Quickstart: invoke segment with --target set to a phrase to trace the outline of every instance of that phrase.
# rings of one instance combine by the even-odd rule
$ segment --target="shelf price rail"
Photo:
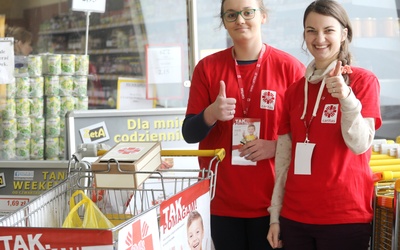
[[[43,193],[22,207],[0,219],[0,249],[15,249],[11,246],[20,246],[25,249],[79,250],[88,249],[111,249],[106,247],[102,248],[101,244],[118,249],[118,231],[131,223],[140,215],[155,208],[159,217],[159,204],[164,200],[200,181],[209,180],[210,200],[214,197],[218,165],[225,157],[225,149],[216,149],[214,150],[161,150],[161,156],[177,156],[212,157],[208,169],[179,169],[159,170],[152,172],[143,172],[139,171],[131,173],[150,173],[150,177],[139,187],[135,189],[100,189],[93,186],[94,173],[90,170],[90,163],[83,161],[78,161],[73,156],[68,165],[68,178],[51,189]],[[63,223],[69,212],[69,201],[72,195],[76,190],[82,190],[100,209],[115,226],[109,229],[67,228],[62,227]],[[84,248],[94,242],[99,245],[94,248]],[[84,212],[82,208],[77,211],[82,219]]]

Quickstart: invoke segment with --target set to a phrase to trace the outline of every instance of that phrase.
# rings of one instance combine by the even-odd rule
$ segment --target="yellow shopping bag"
[[[62,227],[67,228],[97,228],[106,229],[114,227],[114,226],[104,214],[100,210],[94,202],[80,190],[76,190],[72,195],[70,199],[70,209],[69,213],[63,223]],[[78,209],[84,205],[84,215],[82,220],[78,213]],[[75,205],[75,198],[77,195],[81,195],[82,199]]]

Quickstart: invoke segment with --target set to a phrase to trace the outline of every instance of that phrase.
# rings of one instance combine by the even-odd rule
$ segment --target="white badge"
[[[248,142],[255,140],[259,138],[259,133],[261,130],[261,123],[259,118],[243,118],[235,117],[233,120],[232,148],[232,152],[231,165],[237,165],[256,166],[257,163],[245,159],[245,157],[240,157],[239,149]]]
[[[297,143],[296,145],[295,156],[294,169],[294,173],[300,175],[311,175],[311,161],[313,152],[315,145],[314,143]]]

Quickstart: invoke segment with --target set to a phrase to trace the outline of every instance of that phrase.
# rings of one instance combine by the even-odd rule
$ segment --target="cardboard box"
[[[154,172],[161,164],[161,142],[120,142],[112,148],[105,154],[94,162],[92,164],[92,170],[95,176],[95,185],[99,188],[114,188],[118,189],[131,188],[137,188],[152,174],[148,173],[135,173],[135,171],[141,171]]]

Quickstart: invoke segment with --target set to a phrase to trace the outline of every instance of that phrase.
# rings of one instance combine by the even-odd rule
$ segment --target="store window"
[[[7,149],[0,159],[15,159],[19,160],[36,159],[62,159],[65,144],[63,134],[66,113],[71,110],[166,108],[186,107],[188,89],[182,84],[189,79],[188,57],[189,51],[187,6],[186,1],[167,0],[160,2],[145,0],[126,0],[98,1],[105,3],[105,13],[72,10],[73,0],[23,0],[19,1],[3,0],[0,9],[0,28],[3,32],[0,36],[14,37],[16,41],[18,36],[8,31],[23,28],[29,35],[29,52],[25,54],[15,53],[15,84],[2,84],[0,91],[1,99],[1,110],[10,114],[2,117],[1,148]],[[36,67],[43,70],[32,75],[29,70],[34,59],[37,60]],[[41,152],[29,155],[29,145],[37,145]],[[31,128],[25,135],[21,135],[22,123]],[[32,84],[43,92],[32,95]],[[20,46],[14,44],[14,48],[19,50]],[[82,66],[85,71],[78,71]],[[10,85],[15,87],[11,92]],[[33,114],[32,109],[38,111]],[[24,90],[24,96],[20,90]]]
[[[141,109],[140,103],[146,102],[146,107],[155,108],[185,107],[187,103],[188,89],[191,71],[198,60],[209,54],[232,45],[224,28],[220,26],[220,1],[210,0],[193,1],[197,5],[192,9],[189,0],[165,0],[161,1],[141,0],[107,0],[104,13],[76,11],[71,10],[72,0],[2,0],[0,7],[0,36],[5,36],[5,27],[23,27],[32,34],[30,56],[42,56],[43,71],[33,79],[21,77],[17,82],[23,86],[29,84],[44,85],[42,96],[28,96],[28,102],[17,96],[9,97],[3,83],[0,89],[2,111],[26,112],[10,120],[6,117],[2,116],[2,148],[15,148],[24,142],[7,145],[8,140],[16,138],[22,124],[26,124],[31,114],[24,114],[33,110],[38,111],[30,122],[36,126],[30,133],[32,139],[45,127],[42,140],[34,141],[33,145],[63,145],[63,137],[58,135],[62,132],[65,112],[82,109],[96,110],[103,109]],[[400,63],[399,4],[397,0],[379,1],[357,1],[341,0],[352,19],[354,31],[352,49],[354,56],[354,64],[372,70],[379,78],[381,85],[381,107],[384,125],[376,134],[377,138],[395,139],[400,133],[400,72],[397,67]],[[310,59],[302,48],[302,16],[306,6],[312,1],[278,0],[264,1],[269,11],[269,21],[263,26],[264,42],[297,56],[306,65]],[[50,74],[49,63],[59,60],[75,63],[74,70],[87,58],[86,73],[71,73],[66,66],[59,70],[67,74]],[[56,152],[43,157],[49,159],[57,158],[60,153]],[[60,91],[51,93],[53,84],[59,84]],[[15,157],[3,153],[2,159]],[[134,92],[130,92],[129,86],[134,86]],[[52,116],[45,113],[56,111]],[[192,19],[193,10],[197,19]],[[32,110],[28,105],[34,103]],[[120,102],[123,98],[129,102]],[[28,157],[20,155],[24,160]],[[82,57],[87,54],[88,58]]]
[[[89,12],[89,19],[86,12],[71,10],[72,0],[47,1],[37,0],[25,0],[23,4],[5,0],[7,3],[0,7],[0,13],[5,15],[7,25],[13,27],[23,27],[32,33],[32,54],[42,54],[46,53],[79,55],[87,53],[90,58],[88,86],[88,109],[115,109],[118,96],[118,78],[123,77],[146,80],[146,70],[150,68],[146,63],[147,49],[153,53],[152,46],[174,50],[178,48],[181,56],[170,59],[179,59],[178,64],[170,67],[179,67],[179,76],[174,77],[171,82],[161,79],[159,84],[154,82],[148,89],[145,98],[154,99],[156,107],[184,107],[186,103],[183,82],[189,79],[188,72],[188,35],[186,2],[166,1],[159,3],[151,1],[134,1],[120,0],[106,1],[105,13]],[[89,26],[89,36],[86,40],[86,26]],[[165,73],[169,68],[157,70]],[[160,58],[158,67],[162,67],[162,62]]]

